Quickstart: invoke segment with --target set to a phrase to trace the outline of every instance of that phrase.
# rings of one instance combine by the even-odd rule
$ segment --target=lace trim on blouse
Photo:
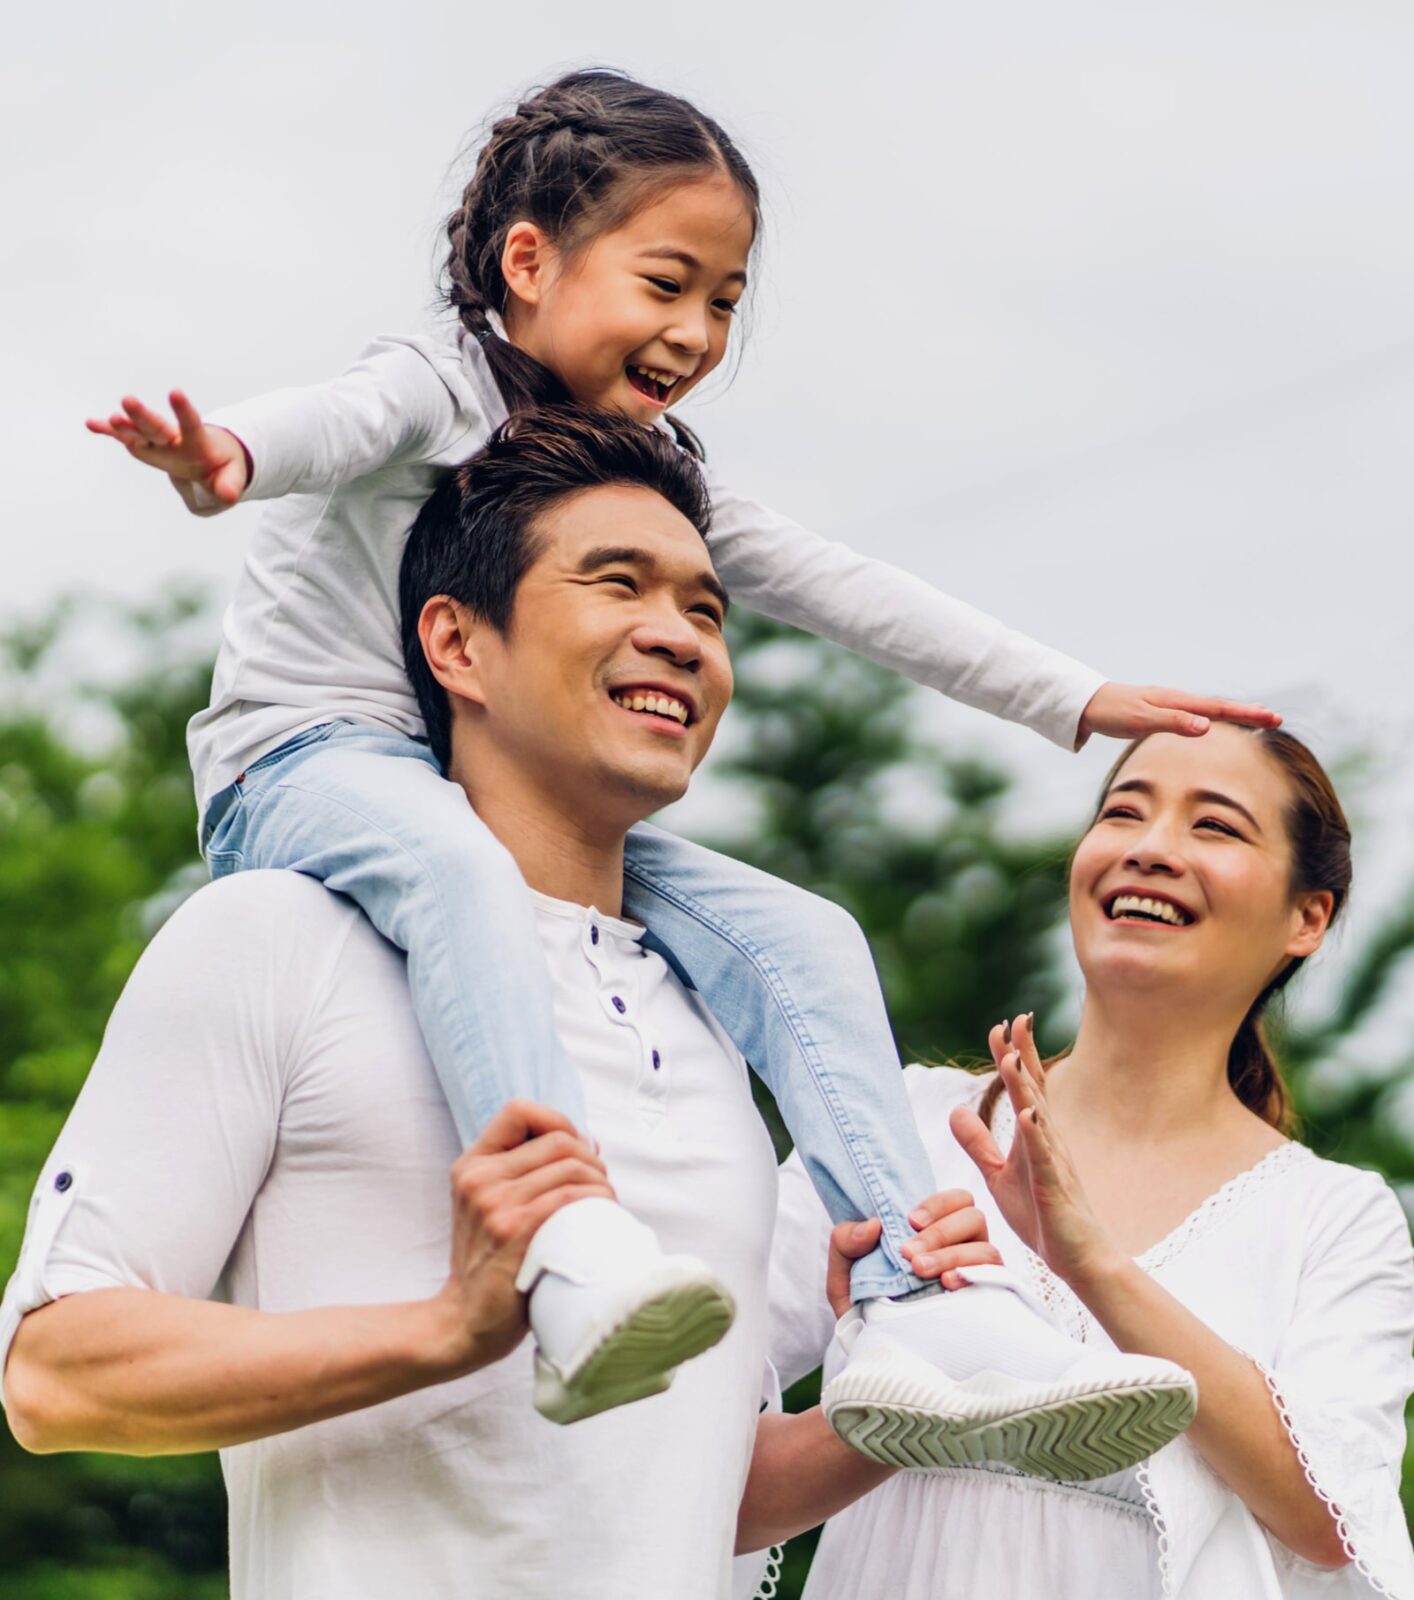
[[[783,1545],[774,1545],[767,1551],[765,1568],[759,1583],[752,1596],[752,1600],[774,1600],[778,1592],[778,1587],[783,1568]]]
[[[1317,1158],[1307,1147],[1293,1141],[1277,1147],[1213,1191],[1168,1234],[1135,1259],[1135,1263],[1148,1274],[1158,1272],[1265,1184],[1293,1167]],[[1079,1342],[1086,1342],[1097,1329],[1095,1319],[1070,1288],[1056,1276],[1036,1253],[1023,1246],[1025,1272],[1031,1287],[1057,1326]],[[1311,1487],[1337,1519],[1338,1532],[1347,1555],[1380,1595],[1389,1596],[1390,1592],[1372,1573],[1350,1543],[1345,1519],[1318,1483],[1270,1372],[1257,1361],[1273,1393],[1274,1400]],[[1173,1594],[1170,1561],[1170,1534],[1165,1513],[1154,1490],[1147,1461],[1136,1468],[1138,1483],[1153,1530],[1162,1592],[1165,1597]],[[994,1119],[994,1137],[1000,1149],[1008,1149],[1015,1132],[1015,1115],[1008,1098],[1001,1098]]]
[[[1151,1275],[1161,1270],[1196,1241],[1212,1230],[1234,1207],[1245,1202],[1253,1192],[1290,1169],[1318,1158],[1305,1146],[1293,1141],[1279,1146],[1218,1187],[1164,1237],[1134,1259],[1137,1266]],[[1056,1324],[1079,1342],[1088,1342],[1097,1325],[1086,1307],[1034,1252],[1025,1247],[1024,1267],[1034,1293],[1046,1307]],[[994,1120],[994,1136],[1000,1148],[1007,1149],[1015,1132],[1015,1116],[1008,1099],[1000,1100]]]
[[[1392,1590],[1374,1573],[1366,1559],[1356,1547],[1345,1515],[1318,1479],[1307,1449],[1303,1443],[1275,1376],[1264,1363],[1249,1355],[1248,1357],[1262,1374],[1270,1391],[1277,1412],[1290,1440],[1309,1486],[1334,1518],[1344,1553],[1377,1594],[1397,1600]]]

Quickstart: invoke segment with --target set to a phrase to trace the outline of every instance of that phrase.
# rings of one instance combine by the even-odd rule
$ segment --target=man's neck
[[[462,786],[479,817],[512,856],[530,888],[551,897],[594,908],[613,918],[622,915],[625,827],[597,818],[569,814],[562,793],[552,797],[527,782],[479,780],[459,770],[455,758],[448,775]]]

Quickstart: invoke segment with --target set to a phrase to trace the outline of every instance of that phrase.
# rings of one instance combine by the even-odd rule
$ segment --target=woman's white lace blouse
[[[1399,1497],[1405,1405],[1414,1383],[1414,1270],[1407,1219],[1389,1186],[1376,1174],[1326,1159],[1293,1142],[1280,1147],[1212,1195],[1137,1263],[1264,1372],[1308,1479],[1337,1522],[1350,1565],[1329,1571],[1299,1559],[1264,1529],[1184,1438],[1158,1452],[1129,1484],[1054,1486],[998,1472],[953,1470],[900,1474],[827,1524],[810,1578],[807,1600],[953,1600],[1032,1600],[1238,1600],[1353,1600],[1375,1594],[1414,1600],[1414,1554]],[[794,1158],[783,1169],[771,1281],[771,1358],[786,1386],[819,1363],[834,1327],[823,1290],[830,1223]],[[964,1187],[976,1196],[1006,1262],[1023,1270],[1057,1326],[1092,1343],[1111,1342],[1080,1303],[1009,1230],[947,1125],[952,1107],[979,1100],[985,1081],[952,1069],[910,1068],[905,1077],[939,1188]],[[1004,1099],[993,1130],[1005,1149],[1014,1125]]]

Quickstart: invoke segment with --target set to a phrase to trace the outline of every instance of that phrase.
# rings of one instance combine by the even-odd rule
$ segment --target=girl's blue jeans
[[[548,1104],[585,1128],[578,1077],[554,1030],[550,982],[526,886],[511,856],[475,814],[461,788],[445,779],[428,745],[370,726],[337,721],[300,733],[260,760],[211,802],[203,827],[203,847],[214,878],[240,869],[285,868],[308,874],[357,902],[381,934],[406,952],[414,1008],[463,1144],[469,1144],[502,1104],[517,1096]],[[650,940],[703,998],[768,1088],[833,1221],[880,1217],[881,1244],[852,1268],[853,1297],[901,1294],[920,1285],[897,1252],[913,1232],[906,1214],[933,1189],[932,1172],[912,1116],[870,950],[855,920],[831,902],[646,824],[627,835],[624,911],[649,929]]]

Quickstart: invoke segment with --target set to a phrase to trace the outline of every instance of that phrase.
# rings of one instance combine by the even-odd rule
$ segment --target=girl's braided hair
[[[605,68],[574,71],[526,97],[511,114],[493,123],[459,206],[446,223],[449,250],[444,269],[446,302],[482,344],[510,413],[571,400],[563,383],[548,367],[493,333],[487,313],[504,311],[508,291],[500,265],[507,235],[517,220],[534,222],[563,252],[573,253],[626,220],[655,193],[690,176],[716,171],[733,179],[759,221],[760,190],[749,165],[722,128],[687,101]],[[670,419],[681,443],[700,456],[700,445],[685,425]]]

